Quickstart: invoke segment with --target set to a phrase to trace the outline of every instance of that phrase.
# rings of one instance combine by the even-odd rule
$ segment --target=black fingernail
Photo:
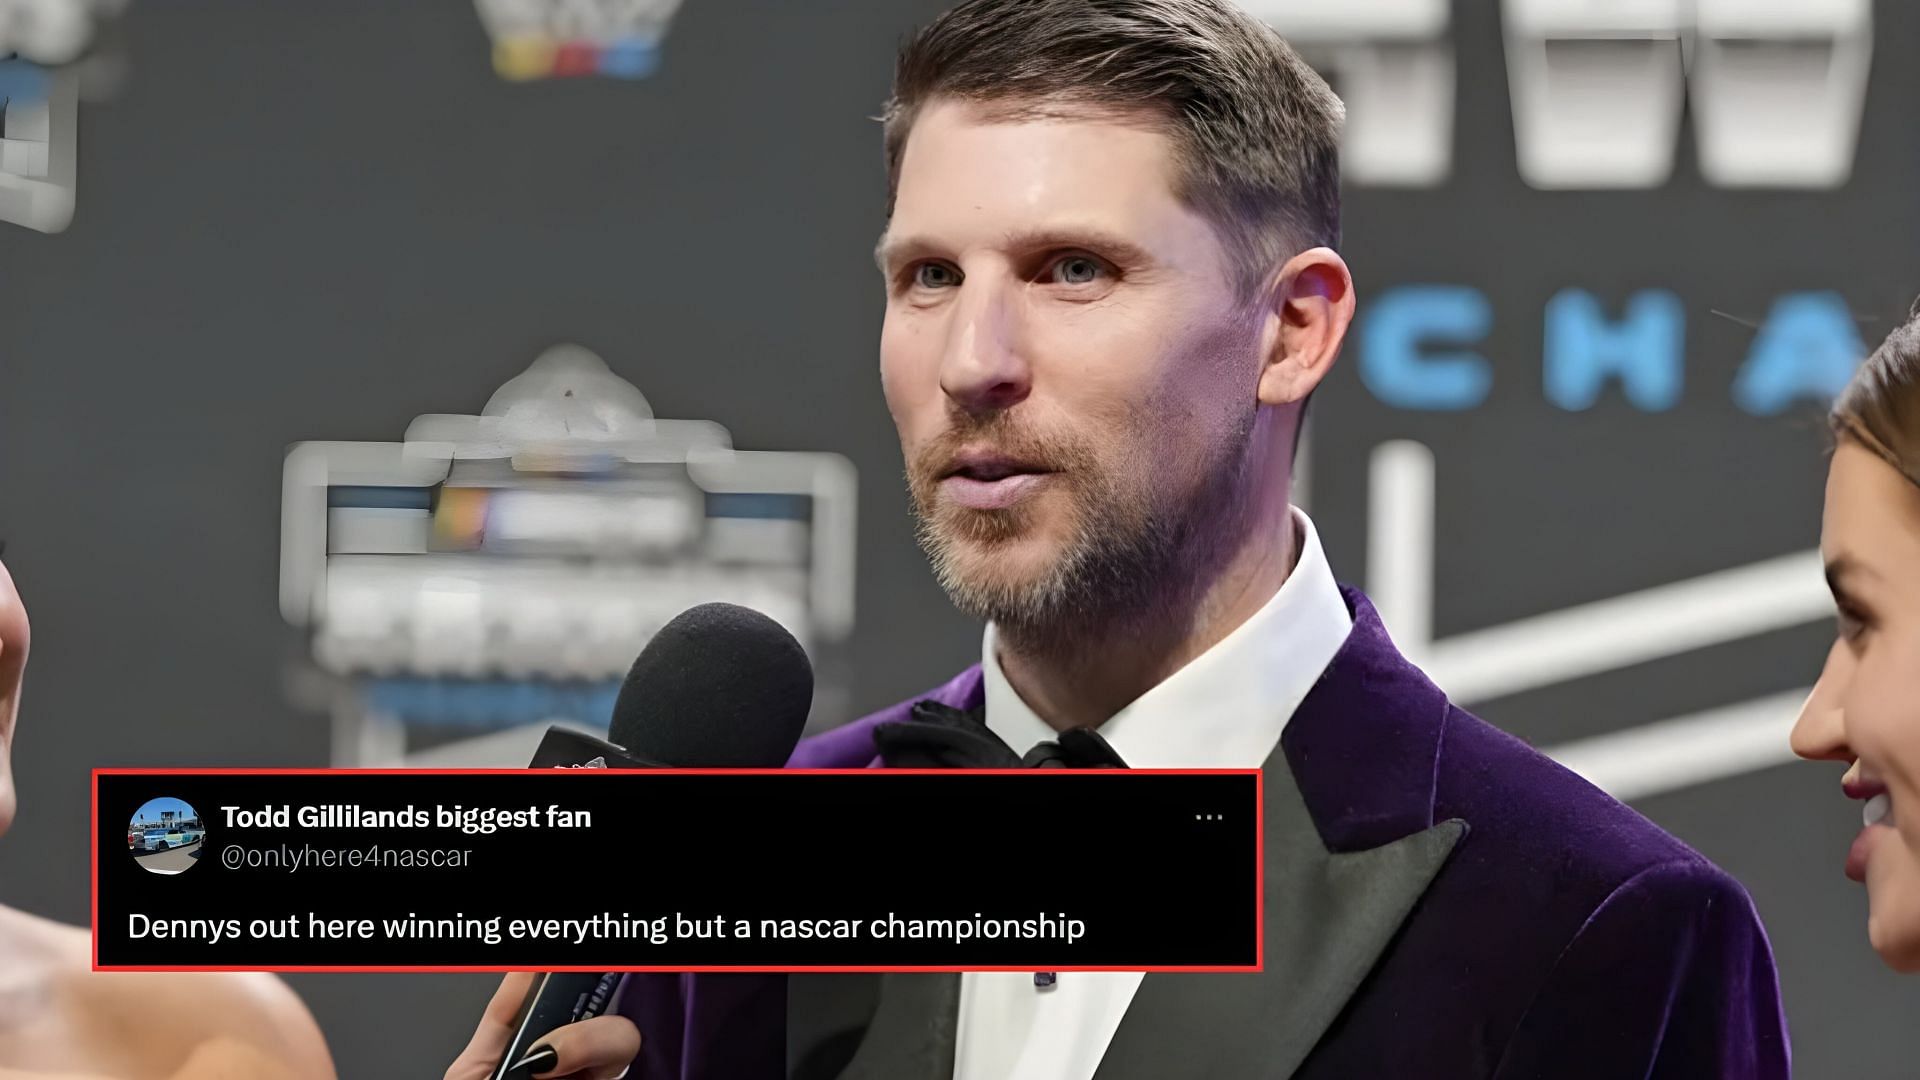
[[[551,1046],[539,1045],[530,1050],[528,1054],[510,1068],[508,1072],[517,1072],[530,1077],[535,1073],[551,1069],[557,1065],[558,1058],[557,1053]]]

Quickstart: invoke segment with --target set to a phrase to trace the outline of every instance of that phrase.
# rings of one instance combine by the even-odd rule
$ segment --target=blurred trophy
[[[689,606],[716,599],[755,608],[778,620],[805,645],[819,674],[815,716],[843,715],[846,681],[836,675],[853,620],[855,472],[838,454],[735,451],[725,429],[711,422],[658,420],[639,390],[582,347],[561,344],[498,389],[478,416],[426,415],[415,419],[399,443],[305,442],[291,448],[284,465],[280,602],[285,619],[308,632],[310,656],[296,664],[296,696],[333,716],[332,760],[337,765],[521,766],[549,722],[604,735],[618,686],[636,655],[661,625]]]
[[[515,81],[595,75],[638,80],[652,73],[658,65],[660,44],[682,0],[475,0],[480,19],[493,42],[493,64],[500,77]]]
[[[48,233],[62,232],[72,221],[76,200],[76,148],[79,99],[107,89],[119,71],[118,57],[99,46],[102,28],[125,7],[124,0],[0,0],[0,220]]]

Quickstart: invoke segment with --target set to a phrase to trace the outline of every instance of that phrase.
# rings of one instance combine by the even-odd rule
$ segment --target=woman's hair
[[[1837,437],[1851,439],[1883,458],[1910,480],[1920,486],[1920,300],[1916,301],[1905,323],[1893,331],[1867,359],[1834,404],[1829,420]]]

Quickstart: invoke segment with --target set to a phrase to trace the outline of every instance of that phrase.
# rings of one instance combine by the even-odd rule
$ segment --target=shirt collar
[[[1248,768],[1261,766],[1273,751],[1288,720],[1347,638],[1353,623],[1310,518],[1296,507],[1291,514],[1300,543],[1294,570],[1263,606],[1227,636],[1106,721],[1098,730],[1130,766],[1142,768]],[[1057,735],[1013,690],[997,658],[995,629],[990,623],[984,633],[982,666],[986,725],[1019,754]]]

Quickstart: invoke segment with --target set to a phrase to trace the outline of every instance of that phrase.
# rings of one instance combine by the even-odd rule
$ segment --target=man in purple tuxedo
[[[1789,1053],[1769,946],[1749,899],[1736,881],[1635,813],[1457,706],[1398,653],[1364,595],[1337,585],[1311,521],[1289,502],[1291,468],[1306,402],[1335,361],[1355,310],[1354,284],[1339,254],[1338,99],[1277,35],[1226,0],[965,0],[904,46],[884,124],[891,204],[877,256],[887,291],[881,367],[886,399],[900,435],[921,541],[953,603],[986,623],[980,662],[928,694],[801,743],[794,767],[1039,763],[1266,769],[1266,953],[1260,974],[980,973],[870,977],[633,976],[619,1008],[644,1037],[631,1077],[661,1080],[844,1077],[868,1080],[1159,1080],[1256,1077],[1786,1077]],[[1036,842],[1062,829],[1100,827],[1063,812],[1008,843]],[[600,1075],[584,1050],[559,1052],[558,1074]]]

